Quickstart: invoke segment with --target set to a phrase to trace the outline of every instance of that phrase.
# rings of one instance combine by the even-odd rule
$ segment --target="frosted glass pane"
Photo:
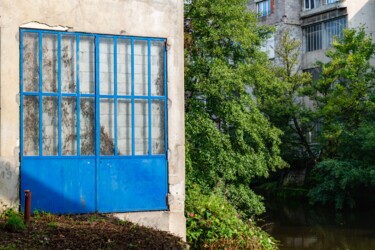
[[[134,44],[134,91],[135,95],[147,95],[148,87],[148,45],[147,41],[135,41]]]
[[[39,155],[39,98],[35,96],[25,96],[23,100],[23,151],[24,155],[28,156]]]
[[[43,138],[43,155],[58,155],[58,101],[57,97],[43,97],[43,107],[42,105],[43,115],[42,120],[43,124],[42,128]]]
[[[95,92],[95,47],[94,38],[90,37],[83,37],[83,35],[80,39],[79,50],[79,54],[80,88],[80,92],[83,93],[91,93],[91,94]]]
[[[43,34],[42,51],[42,86],[43,92],[57,92],[58,80],[58,58],[57,39],[57,35],[49,35]]]
[[[117,112],[118,110],[117,120],[118,126],[117,130],[118,136],[117,135],[118,141],[118,154],[121,155],[129,155],[132,153],[132,149],[131,145],[132,141],[132,135],[131,118],[132,120],[131,113],[131,101],[129,100],[118,100],[118,107]]]
[[[99,66],[100,70],[99,74],[100,80],[100,93],[103,94],[113,94],[114,92],[114,48],[113,39],[100,39],[100,47],[99,52],[100,50],[99,59]]]
[[[114,103],[112,99],[101,99],[100,102],[100,154],[103,155],[114,155]]]
[[[95,151],[94,149],[95,147],[95,102],[94,98],[82,98],[80,101],[80,149],[81,155],[94,155]]]
[[[74,97],[63,97],[61,106],[62,110],[62,154],[65,155],[76,155],[77,151],[77,129],[76,125],[77,121],[76,116],[76,98]]]
[[[61,72],[62,88],[62,92],[71,93],[75,93],[76,91],[76,41],[75,36],[65,35],[67,36],[62,36],[61,45]]]
[[[119,95],[131,95],[131,45],[129,40],[119,39],[117,45],[117,90]]]
[[[23,38],[23,86],[24,84],[23,90],[27,92],[38,92],[39,76],[38,71],[39,67],[38,52],[38,35],[34,33],[24,33]]]
[[[161,96],[165,95],[164,94],[164,42],[155,42],[155,41],[151,43],[151,89],[152,95]]]
[[[165,141],[164,139],[165,135],[164,130],[165,120],[164,101],[153,101],[152,104],[152,154],[164,154],[165,150]]]
[[[135,154],[140,155],[148,154],[148,104],[147,100],[135,100],[135,117],[134,121],[135,125]]]

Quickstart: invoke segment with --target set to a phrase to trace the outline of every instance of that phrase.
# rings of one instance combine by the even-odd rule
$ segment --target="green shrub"
[[[22,214],[21,214],[17,212],[12,209],[7,209],[2,215],[2,217],[6,219],[5,228],[7,230],[13,232],[25,230],[26,226],[24,223]]]
[[[192,249],[277,249],[275,241],[268,235],[249,221],[241,220],[235,208],[219,195],[215,194],[206,195],[202,193],[198,186],[194,185],[188,189],[186,205],[187,229],[187,239]]]
[[[371,167],[362,166],[360,162],[356,162],[333,160],[325,160],[316,165],[316,166],[311,173],[311,177],[314,183],[308,194],[311,203],[334,204],[336,209],[341,209],[347,206],[351,208],[355,207],[355,196],[357,191],[372,184],[372,172],[375,168]]]

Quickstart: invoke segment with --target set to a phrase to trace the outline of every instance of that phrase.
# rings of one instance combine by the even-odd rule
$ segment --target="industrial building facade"
[[[174,233],[185,238],[184,202],[185,196],[184,142],[183,25],[183,2],[165,0],[152,1],[140,0],[128,1],[87,0],[78,1],[0,1],[0,93],[1,101],[0,124],[0,209],[24,207],[23,190],[32,190],[32,209],[58,213],[113,213],[121,218]]]

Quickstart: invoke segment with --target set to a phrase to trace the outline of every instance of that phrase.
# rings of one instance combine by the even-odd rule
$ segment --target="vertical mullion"
[[[147,49],[148,57],[148,127],[149,125],[148,134],[148,155],[152,155],[152,118],[151,109],[152,105],[151,94],[151,43],[150,39],[147,40],[147,44],[148,50]]]
[[[100,90],[99,86],[100,84],[100,76],[99,69],[100,71],[99,61],[100,57],[99,59],[100,47],[99,49],[100,43],[100,38],[99,36],[95,36],[95,129],[96,133],[95,140],[96,138],[95,148],[96,156],[97,160],[100,154],[100,96],[99,98]]]
[[[62,126],[62,116],[61,103],[62,99],[61,94],[61,83],[62,85],[61,78],[61,33],[58,33],[57,37],[58,41],[58,59],[57,57],[58,61],[58,155],[61,156],[62,154],[62,130],[61,132]]]
[[[24,153],[23,150],[23,108],[23,37],[24,33],[21,29],[20,34],[20,154],[22,157]]]
[[[97,212],[98,208],[98,169],[100,166],[100,96],[99,98],[100,91],[99,93],[100,87],[99,89],[100,81],[100,74],[99,72],[100,68],[99,64],[100,54],[99,56],[100,50],[99,46],[100,44],[100,37],[96,35],[94,38],[95,38],[95,158],[96,162],[95,171],[95,209]]]
[[[166,47],[167,42],[165,40],[164,47],[164,71],[163,69],[164,77],[164,137],[165,143],[164,141],[165,150],[164,152],[168,160],[168,108],[167,104],[168,98],[167,79],[168,74],[167,73],[167,45]]]
[[[117,112],[118,112],[117,107],[118,103],[117,94],[118,90],[117,89],[117,39],[115,36],[114,41],[114,155],[117,156],[118,154],[118,144],[117,140],[118,136],[117,125],[118,127]]]
[[[76,38],[76,124],[77,144],[77,155],[80,156],[81,154],[80,149],[80,59],[79,55],[80,45],[80,37],[77,33]]]
[[[43,136],[42,132],[43,120],[43,113],[42,104],[43,106],[42,99],[42,77],[43,79],[42,70],[43,65],[42,52],[42,47],[43,39],[42,32],[38,32],[38,38],[39,42],[38,46],[38,50],[39,76],[39,94],[38,92],[39,100],[39,156],[42,156],[43,154]]]
[[[131,120],[132,132],[132,156],[136,155],[135,154],[135,113],[134,115],[135,108],[134,91],[135,85],[134,80],[135,82],[134,69],[134,38],[131,38],[131,103],[132,101],[131,110],[131,116],[132,116]]]

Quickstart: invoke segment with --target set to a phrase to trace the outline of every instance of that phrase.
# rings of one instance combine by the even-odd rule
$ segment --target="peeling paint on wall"
[[[43,29],[45,30],[70,31],[74,29],[71,27],[59,25],[54,26],[39,22],[35,21],[33,21],[21,25],[20,27],[23,28]]]

